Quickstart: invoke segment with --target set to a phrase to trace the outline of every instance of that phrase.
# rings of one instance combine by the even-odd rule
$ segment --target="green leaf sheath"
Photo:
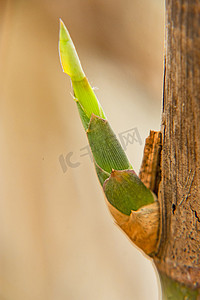
[[[108,121],[94,115],[92,115],[87,132],[88,139],[94,158],[94,159],[99,166],[101,168],[108,173],[112,173],[112,169],[121,170],[127,169],[131,168],[130,164],[122,147],[117,139],[108,122]]]
[[[130,215],[131,210],[137,210],[143,206],[154,202],[154,197],[150,190],[146,188],[146,187],[135,173],[133,170],[125,170],[121,171],[113,170],[110,177],[104,183],[103,188],[106,196],[108,200],[113,206],[126,215]]]
[[[75,48],[70,36],[63,22],[60,19],[60,34],[59,45],[60,59],[63,71],[71,77],[74,94],[74,96],[83,126],[87,134],[88,139],[93,156],[96,170],[99,180],[102,186],[104,185],[104,190],[108,200],[110,203],[123,213],[130,214],[131,210],[136,210],[142,206],[154,201],[151,192],[147,189],[134,172],[133,170],[130,172],[132,168],[124,151],[116,136],[112,130],[106,118],[102,108],[94,92],[87,79],[83,70]],[[115,170],[121,170],[120,176]]]
[[[80,103],[80,102],[77,101],[76,104],[77,102],[77,106],[79,113],[83,126],[86,132],[86,129],[87,131],[89,125],[90,119],[86,114],[83,109]]]

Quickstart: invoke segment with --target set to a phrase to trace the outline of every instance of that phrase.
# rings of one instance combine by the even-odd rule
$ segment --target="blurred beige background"
[[[58,41],[59,19],[61,17],[70,31],[88,78],[94,87],[98,87],[97,94],[114,130],[118,134],[136,127],[142,140],[142,145],[135,141],[127,146],[127,154],[137,172],[141,163],[144,141],[150,129],[160,130],[160,106],[162,97],[164,1],[154,0],[64,0],[20,0],[6,1],[0,0],[0,7],[0,243],[0,300],[7,300],[136,300],[159,299],[159,290],[156,275],[151,262],[140,253],[114,224],[105,204],[102,192],[89,157],[83,148],[88,145],[71,93],[70,79],[61,71],[58,53]],[[66,164],[65,173],[59,161],[60,155],[64,157],[72,151],[71,161],[80,163],[79,167],[73,168]]]

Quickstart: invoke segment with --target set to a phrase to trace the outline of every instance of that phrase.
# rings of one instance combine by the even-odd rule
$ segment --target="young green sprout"
[[[111,128],[106,118],[102,108],[95,94],[86,77],[82,67],[75,48],[68,31],[60,19],[60,30],[59,47],[60,59],[63,71],[70,76],[74,94],[81,120],[87,135],[89,144],[93,155],[97,175],[102,186],[112,214],[120,227],[119,220],[118,216],[123,219],[129,222],[133,219],[133,213],[137,211],[137,216],[140,215],[139,209],[150,204],[152,211],[152,206],[156,203],[155,207],[157,213],[157,203],[152,192],[145,186],[133,170],[131,165],[122,147]],[[144,252],[153,253],[154,246],[147,249],[143,247]],[[123,228],[127,234],[133,236],[133,234]],[[132,236],[131,240],[136,240]],[[143,209],[142,214],[145,214]]]

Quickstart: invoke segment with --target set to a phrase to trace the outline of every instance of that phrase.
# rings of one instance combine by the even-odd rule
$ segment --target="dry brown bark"
[[[166,0],[166,29],[164,89],[162,120],[162,127],[163,143],[161,167],[162,175],[159,197],[162,217],[161,224],[160,247],[155,262],[158,270],[166,274],[170,277],[191,287],[200,287],[200,0]]]

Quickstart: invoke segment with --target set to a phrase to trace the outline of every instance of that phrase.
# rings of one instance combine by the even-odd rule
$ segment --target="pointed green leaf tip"
[[[68,31],[61,19],[60,22],[60,30],[59,43],[60,59],[62,67],[64,72],[70,76],[72,80],[80,81],[81,80],[85,77],[82,67],[75,48]]]
[[[105,116],[102,108],[98,101],[96,96],[86,77],[81,65],[79,58],[74,45],[72,41],[68,31],[61,19],[60,22],[60,28],[59,43],[59,47],[60,59],[63,71],[70,76],[71,79],[75,97],[78,104],[79,113],[81,110],[80,116],[85,129],[86,131],[89,121],[87,120],[91,118],[92,113],[105,119]]]

